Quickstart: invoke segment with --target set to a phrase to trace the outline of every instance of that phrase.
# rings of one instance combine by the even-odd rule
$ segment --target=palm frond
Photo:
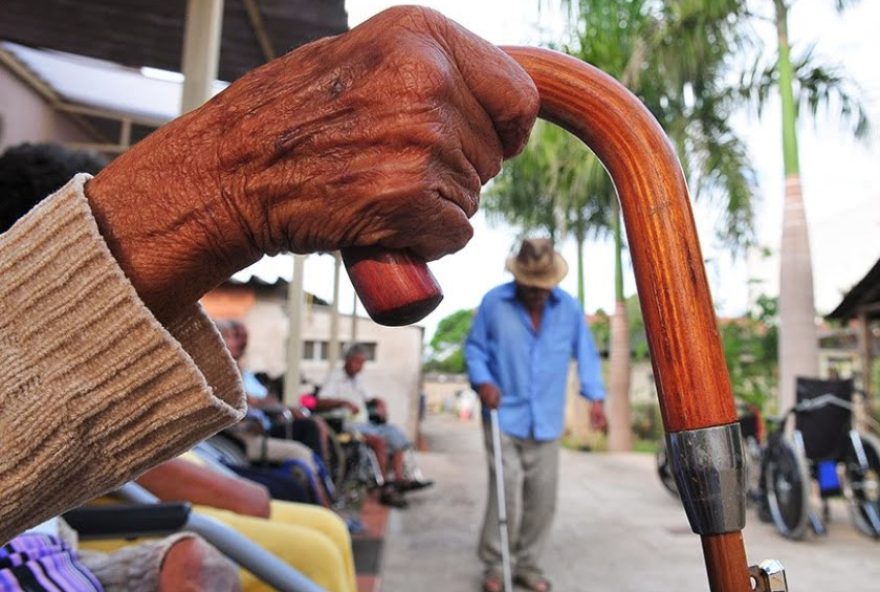
[[[820,107],[837,111],[841,121],[858,139],[867,140],[870,134],[871,124],[866,108],[860,98],[863,93],[856,82],[846,75],[842,67],[836,64],[823,64],[815,57],[814,46],[809,46],[802,56],[793,61],[796,86],[795,92],[798,104],[801,109],[806,107],[815,120]]]

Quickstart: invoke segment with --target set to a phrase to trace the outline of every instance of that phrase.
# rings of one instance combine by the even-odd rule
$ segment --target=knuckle
[[[520,118],[527,121],[531,124],[537,116],[540,106],[540,96],[534,84],[529,84],[522,89],[518,103],[517,108]]]
[[[475,190],[469,187],[465,187],[463,193],[462,208],[467,218],[473,217],[476,213],[478,209],[480,201],[480,196],[479,187]]]
[[[502,166],[502,159],[500,155],[498,157],[490,160],[488,158],[479,174],[479,180],[481,185],[486,183],[500,173]]]
[[[436,54],[431,48],[423,48],[405,55],[396,68],[396,79],[399,91],[407,98],[414,102],[414,106],[422,105],[425,101],[432,103],[449,95],[453,85],[451,72],[449,63]]]

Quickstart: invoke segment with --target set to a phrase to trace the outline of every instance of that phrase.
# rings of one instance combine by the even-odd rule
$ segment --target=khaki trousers
[[[558,472],[559,440],[541,441],[511,437],[501,432],[502,457],[509,538],[514,574],[525,576],[539,576],[543,574],[540,564],[541,555],[550,531],[556,507]],[[478,547],[478,556],[484,563],[487,571],[500,572],[502,559],[500,541],[493,446],[490,421],[485,418],[483,428],[489,479],[486,511]]]

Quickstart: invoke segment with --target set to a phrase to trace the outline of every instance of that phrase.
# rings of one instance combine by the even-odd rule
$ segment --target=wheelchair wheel
[[[330,451],[329,467],[334,486],[338,490],[342,488],[345,479],[347,458],[344,447],[336,433],[328,429],[328,439]]]
[[[772,440],[768,447],[764,467],[764,490],[772,520],[779,533],[785,537],[796,540],[803,538],[808,524],[810,480],[805,458],[800,454],[794,445],[778,434]]]
[[[655,455],[656,467],[657,473],[664,487],[675,497],[679,497],[679,493],[677,487],[674,477],[671,464],[665,443],[662,439],[657,448]]]
[[[875,437],[864,434],[852,435],[861,440],[861,446],[864,452],[864,457],[861,461],[856,449],[856,445],[850,438],[845,455],[845,472],[851,517],[856,528],[861,532],[874,538],[880,538],[880,442]]]
[[[744,453],[743,455],[745,467],[745,480],[747,491],[747,504],[757,504],[760,500],[762,495],[761,476],[761,469],[762,449],[760,444],[756,438],[750,435],[745,437],[743,443]]]

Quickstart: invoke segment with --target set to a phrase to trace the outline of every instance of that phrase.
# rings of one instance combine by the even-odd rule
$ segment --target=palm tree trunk
[[[631,415],[629,395],[630,379],[630,355],[629,332],[625,300],[623,292],[623,277],[622,255],[623,245],[619,206],[615,199],[612,203],[612,208],[615,248],[615,309],[610,326],[610,358],[609,381],[610,404],[609,415],[609,437],[608,446],[610,451],[628,451],[632,449]]]
[[[809,237],[800,179],[796,130],[796,109],[792,88],[792,70],[787,29],[787,8],[784,0],[774,0],[779,47],[779,82],[782,110],[785,187],[780,265],[779,411],[785,411],[795,403],[795,380],[797,376],[818,376],[818,342],[816,326]]]
[[[584,251],[585,235],[580,229],[580,223],[579,225],[579,229],[576,234],[577,252],[577,271],[578,293],[578,299],[582,309],[584,308],[585,304],[584,271]]]

